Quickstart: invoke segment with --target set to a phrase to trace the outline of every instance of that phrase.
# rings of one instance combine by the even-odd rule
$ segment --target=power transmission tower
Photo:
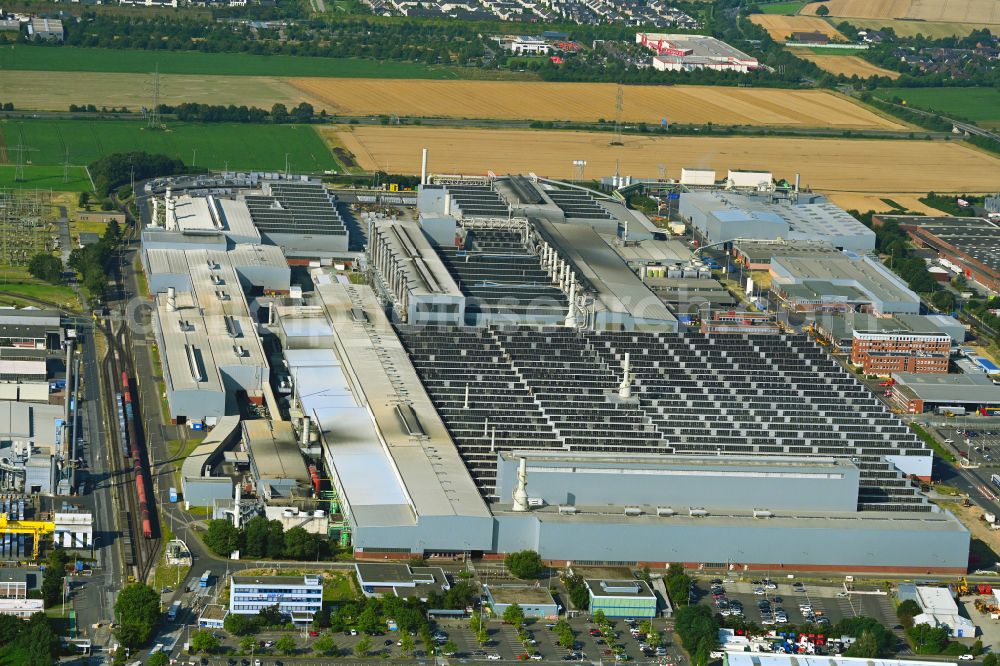
[[[160,126],[159,100],[160,90],[160,86],[158,68],[158,62],[153,73],[152,92],[152,105],[147,118],[147,124],[149,129],[158,129]]]
[[[69,172],[70,168],[69,155],[69,150],[68,145],[65,149],[65,154],[63,168],[63,183],[69,183]]]
[[[658,166],[659,181],[666,181],[666,165],[661,163]]]
[[[619,84],[616,95],[616,111],[614,135],[610,145],[617,146],[624,145],[622,135],[622,119],[624,104],[624,90],[623,85]]]
[[[24,145],[23,133],[20,125],[18,128],[18,143],[14,148],[16,155],[14,182],[23,182],[25,179],[24,172],[25,160],[25,153],[37,150]]]

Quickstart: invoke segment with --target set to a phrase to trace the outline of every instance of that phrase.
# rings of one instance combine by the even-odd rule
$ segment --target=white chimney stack
[[[623,377],[619,389],[619,397],[622,399],[631,399],[631,379],[632,379],[630,371],[630,354],[626,352],[623,364]]]
[[[427,172],[428,160],[428,149],[423,147],[422,151],[421,174],[421,185],[426,185],[428,176]]]
[[[567,315],[564,324],[568,328],[577,328],[578,324],[576,314],[576,310],[575,299],[576,295],[575,274],[571,273],[570,277],[569,298],[569,303]]]
[[[519,462],[517,485],[512,495],[513,503],[512,510],[518,512],[525,512],[529,510],[528,499],[526,491],[526,459],[522,457]]]
[[[168,312],[173,312],[177,310],[176,303],[176,292],[174,287],[168,287],[167,292],[166,304],[166,308]]]
[[[309,416],[303,416],[301,434],[301,447],[305,448],[309,446],[310,434],[310,426],[311,424]]]

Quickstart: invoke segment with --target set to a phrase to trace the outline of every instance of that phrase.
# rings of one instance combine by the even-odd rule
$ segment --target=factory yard
[[[821,18],[814,16],[785,16],[774,14],[755,14],[750,17],[752,22],[764,28],[775,41],[783,42],[789,40],[790,35],[794,32],[819,32],[828,36],[831,41],[845,41],[844,36],[837,31],[831,24]]]
[[[813,62],[822,69],[835,75],[856,76],[867,78],[874,76],[882,76],[894,79],[899,78],[900,73],[885,69],[869,62],[858,56],[852,55],[844,55],[837,53],[820,53],[799,48],[792,50],[793,55],[799,58]]]
[[[614,120],[617,86],[603,83],[562,83],[487,81],[422,81],[358,79],[293,78],[287,80],[317,107],[339,115],[376,115],[553,120],[587,121]],[[844,97],[823,91],[764,89],[700,86],[627,86],[624,91],[624,120],[658,125],[664,118],[670,123],[701,123],[805,127],[902,129],[898,122],[879,116]]]
[[[609,134],[577,132],[547,132],[524,130],[472,130],[376,126],[347,128],[329,128],[321,131],[353,152],[363,168],[405,173],[419,173],[421,148],[430,147],[432,171],[440,173],[532,173],[566,179],[574,174],[573,160],[587,160],[587,174],[605,174],[618,172],[636,177],[658,177],[660,164],[666,164],[668,177],[678,177],[681,167],[710,167],[724,173],[726,169],[769,169],[779,178],[793,178],[796,171],[802,174],[802,184],[824,192],[861,194],[948,192],[993,192],[1000,177],[1000,160],[957,143],[934,141],[719,137],[651,137],[626,135],[623,146],[609,146]]]

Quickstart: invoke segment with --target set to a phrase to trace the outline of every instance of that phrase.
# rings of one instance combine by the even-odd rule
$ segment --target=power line
[[[153,73],[152,90],[152,106],[147,116],[147,124],[149,129],[158,129],[161,125],[159,107],[160,85],[158,69],[158,62]]]

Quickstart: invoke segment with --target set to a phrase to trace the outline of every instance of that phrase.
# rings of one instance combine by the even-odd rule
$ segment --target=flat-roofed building
[[[730,171],[730,179],[737,177],[737,182],[747,184],[743,191],[704,189],[680,192],[679,213],[692,224],[706,243],[714,243],[739,240],[791,240],[824,241],[839,249],[866,252],[875,249],[875,235],[873,231],[821,195],[808,193],[789,193],[780,197],[767,192],[757,192],[755,179],[761,177],[741,172]]]
[[[307,489],[310,479],[304,460],[290,422],[266,419],[242,420],[243,444],[250,457],[250,467],[257,484],[258,495],[267,501],[275,497],[287,497],[299,489]]]
[[[636,34],[636,43],[644,46],[657,54],[653,59],[653,68],[662,71],[689,71],[697,69],[708,69],[746,73],[758,69],[759,63],[757,59],[711,36],[684,34],[640,33]]]
[[[319,575],[307,575],[301,576],[231,576],[229,613],[243,615],[256,615],[260,610],[274,606],[284,615],[291,617],[296,624],[311,624],[313,616],[323,608],[323,577]]]
[[[336,197],[319,182],[265,181],[260,192],[245,194],[243,199],[253,222],[264,241],[281,247],[286,257],[295,258],[302,261],[340,256],[348,252],[348,231],[336,205]]]
[[[427,566],[413,566],[406,564],[357,562],[354,568],[363,594],[368,597],[390,595],[406,598],[415,598],[425,601],[430,594],[442,594],[451,588],[443,568]]]
[[[216,604],[207,604],[198,617],[198,626],[202,628],[215,629],[220,629],[224,628],[224,622],[229,612],[224,606]]]
[[[559,607],[548,588],[539,586],[513,585],[484,585],[484,590],[495,614],[502,617],[507,609],[513,605],[519,605],[526,618],[557,619],[559,612]]]
[[[636,579],[625,580],[585,579],[585,583],[587,587],[590,601],[589,608],[591,615],[601,610],[607,618],[656,618],[658,605],[656,595],[644,580]]]
[[[401,321],[416,324],[462,324],[465,316],[465,297],[417,223],[373,218],[369,223],[368,233],[369,241],[367,255],[380,291],[392,305],[396,315]]]
[[[909,234],[917,245],[935,250],[945,266],[955,274],[959,274],[982,285],[995,293],[1000,293],[1000,220],[974,217],[947,217],[879,215],[873,218],[876,224],[893,221]]]
[[[854,330],[852,338],[851,361],[854,365],[862,367],[864,374],[886,376],[900,372],[920,374],[924,373],[947,374],[949,369],[952,338],[946,333],[921,333],[910,331],[866,331]]]
[[[774,257],[771,264],[772,290],[789,307],[797,311],[823,311],[844,312],[859,310],[881,315],[902,314],[920,314],[920,297],[886,267],[871,257],[842,254],[838,256],[810,258]]]
[[[995,385],[986,374],[929,374],[895,373],[891,376],[895,383],[886,390],[891,402],[902,411],[913,414],[919,414],[941,408],[959,407],[969,412],[981,409],[1000,409],[1000,386]]]

